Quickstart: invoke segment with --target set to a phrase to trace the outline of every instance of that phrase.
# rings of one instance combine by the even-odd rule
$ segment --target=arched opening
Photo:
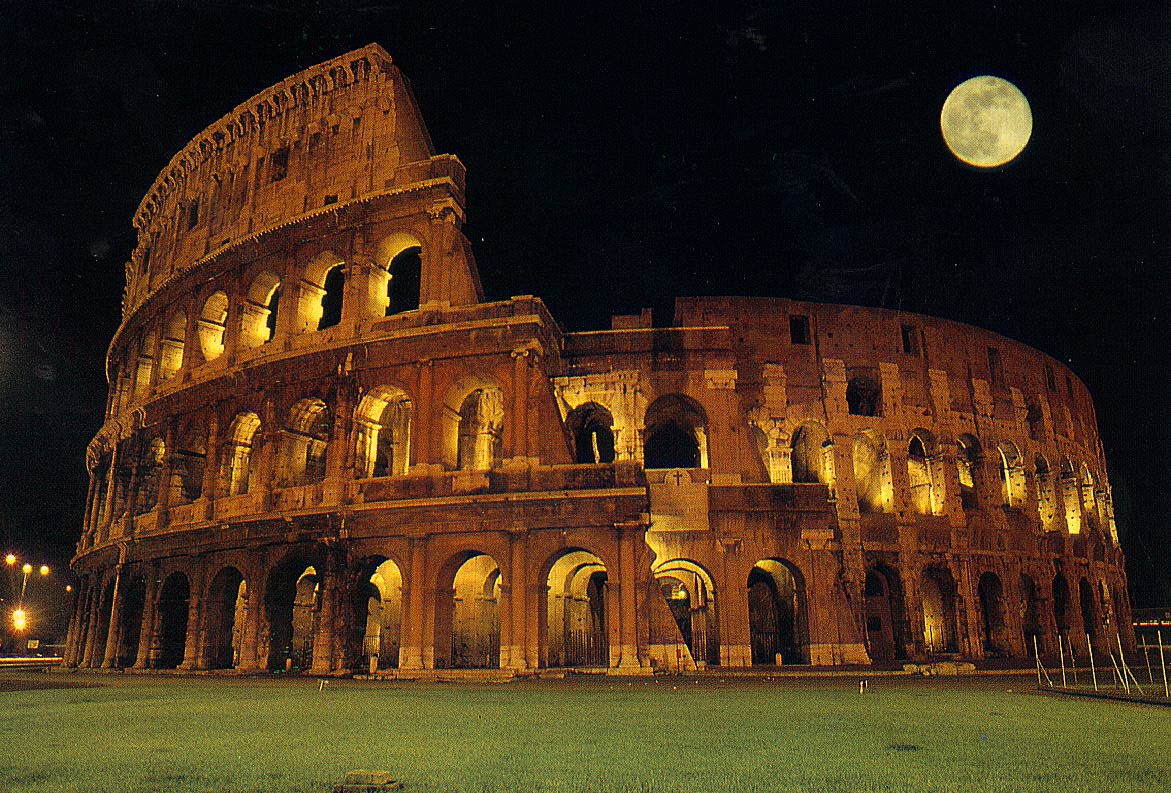
[[[706,416],[700,405],[688,397],[676,394],[669,394],[655,400],[646,410],[645,421],[644,466],[649,469],[693,468],[707,468],[708,462]]]
[[[152,329],[143,332],[139,339],[138,352],[136,360],[136,375],[134,392],[136,397],[143,397],[149,390],[158,343],[157,332]]]
[[[849,415],[872,417],[881,415],[881,405],[882,395],[880,381],[872,374],[859,372],[850,376],[847,383],[846,396]]]
[[[417,309],[420,303],[421,271],[421,247],[413,246],[401,251],[390,260],[388,268],[387,299],[387,307],[385,312],[387,316]]]
[[[161,344],[160,355],[160,380],[167,380],[174,376],[182,366],[186,334],[187,314],[180,309],[172,312],[165,322]]]
[[[492,388],[475,389],[465,397],[458,412],[457,468],[461,470],[487,470],[498,467],[502,459],[503,407],[503,394],[500,389]]]
[[[270,271],[265,271],[256,277],[249,288],[243,307],[241,322],[240,345],[242,349],[257,349],[272,340],[275,332],[281,293],[281,283],[279,277]]]
[[[757,562],[749,573],[747,584],[751,652],[753,665],[800,664],[808,663],[807,623],[805,604],[804,582],[796,568],[784,560],[766,559]]]
[[[960,436],[957,441],[957,455],[956,459],[961,505],[964,510],[974,510],[978,508],[978,502],[976,482],[979,468],[980,452],[979,442],[974,436],[967,434]]]
[[[1082,463],[1080,467],[1080,485],[1082,500],[1082,509],[1088,528],[1098,528],[1098,520],[1097,501],[1095,493],[1095,483],[1093,475],[1086,464]]]
[[[573,438],[575,459],[578,464],[612,463],[615,458],[615,445],[612,414],[604,407],[592,401],[574,409],[567,417],[566,424]]]
[[[950,571],[945,568],[932,566],[924,570],[920,585],[921,602],[923,614],[925,650],[929,653],[954,653],[958,651],[956,611],[956,585]]]
[[[1027,654],[1040,644],[1041,636],[1040,604],[1036,584],[1030,576],[1022,574],[1020,579],[1021,601],[1021,622],[1024,641]]]
[[[412,402],[402,390],[389,386],[378,386],[364,396],[356,412],[356,436],[355,477],[364,478],[404,475],[409,470],[411,425],[413,413]]]
[[[1052,592],[1054,616],[1059,634],[1068,635],[1071,623],[1071,614],[1070,610],[1071,600],[1071,594],[1065,576],[1059,571],[1055,576],[1052,583]]]
[[[1066,456],[1061,459],[1060,482],[1068,534],[1076,535],[1081,533],[1082,521],[1082,503],[1077,479],[1072,462]]]
[[[712,666],[720,664],[720,640],[715,587],[710,574],[701,566],[688,560],[672,560],[657,566],[654,574],[680,633],[694,661]]]
[[[142,441],[138,470],[137,489],[135,500],[135,514],[141,514],[151,511],[157,506],[159,494],[161,476],[167,447],[162,439],[157,437],[147,441]]]
[[[253,446],[257,431],[262,423],[255,412],[244,412],[236,415],[229,427],[222,460],[227,496],[236,496],[248,493],[256,461]]]
[[[191,503],[201,497],[205,472],[206,450],[206,431],[199,421],[189,421],[180,433],[178,441],[172,454],[171,467],[171,504]]]
[[[323,330],[338,325],[341,321],[344,300],[345,278],[345,268],[340,264],[332,267],[325,275],[322,285],[323,292],[320,304],[320,317],[317,323],[316,330]]]
[[[239,666],[244,627],[246,623],[248,604],[247,584],[242,574],[235,567],[226,567],[217,573],[209,589],[206,611],[207,618],[204,659],[209,669],[230,669]]]
[[[865,431],[857,433],[853,440],[853,467],[858,507],[863,514],[889,511],[892,505],[893,488],[891,483],[889,457],[882,448],[880,439],[871,431]]]
[[[205,362],[209,362],[219,357],[224,351],[224,340],[229,302],[226,294],[222,291],[216,291],[205,301],[200,314],[198,329],[199,348]]]
[[[866,614],[866,634],[868,651],[873,661],[879,663],[889,663],[897,659],[905,658],[906,636],[905,630],[906,614],[901,582],[896,570],[880,563],[868,570],[864,585],[864,594]]]
[[[552,565],[546,579],[547,595],[544,622],[546,661],[547,667],[605,667],[609,665],[609,651],[607,609],[607,571],[601,559],[592,553],[584,550],[570,550],[563,553]]]
[[[1043,454],[1038,453],[1034,460],[1038,510],[1038,516],[1042,526],[1047,531],[1056,529],[1056,495],[1054,485],[1054,478],[1048,462]]]
[[[452,558],[441,570],[435,609],[435,631],[434,654],[436,668],[498,668],[500,664],[500,624],[499,603],[501,588],[501,571],[494,557],[476,552],[468,552]]]
[[[111,609],[113,601],[115,585],[115,580],[110,580],[104,588],[99,603],[94,638],[93,650],[90,665],[94,667],[102,667],[106,645],[109,637]]]
[[[792,482],[797,483],[820,483],[829,484],[829,479],[826,462],[827,455],[831,453],[832,449],[828,435],[820,424],[808,423],[798,428],[792,437]]]
[[[1003,504],[1008,507],[1018,508],[1023,504],[1025,495],[1025,484],[1024,469],[1021,456],[1015,444],[1010,441],[1003,441],[998,446],[1000,461],[1000,476]]]
[[[172,669],[177,667],[184,661],[188,623],[190,588],[189,581],[183,573],[176,572],[169,575],[165,580],[159,595],[158,610],[159,616],[158,655],[155,667],[161,669]]]
[[[1087,579],[1081,578],[1079,582],[1079,599],[1080,609],[1084,631],[1089,638],[1094,639],[1098,638],[1099,632],[1099,624],[1093,588]]]
[[[915,512],[925,515],[935,514],[941,510],[937,508],[942,506],[942,499],[936,490],[932,459],[936,452],[933,439],[925,431],[917,430],[912,435],[908,445],[907,455],[907,464],[910,505]]]
[[[324,481],[326,472],[326,453],[333,423],[331,411],[321,399],[305,398],[296,403],[290,411],[288,423],[283,434],[282,460],[283,464],[283,484],[287,486],[298,486],[318,483]]]
[[[136,661],[141,634],[146,594],[146,588],[144,578],[136,576],[128,584],[120,596],[122,601],[117,660],[117,667],[126,668],[133,666]]]
[[[355,670],[368,672],[372,669],[398,668],[401,636],[403,579],[399,567],[393,560],[376,557],[366,561],[360,568],[351,591],[351,605],[353,617],[351,633],[351,665]]]
[[[273,671],[307,670],[312,663],[319,599],[319,580],[316,569],[300,558],[290,558],[276,567],[269,575],[266,591],[265,606],[268,628],[268,670]]]
[[[1002,655],[1008,652],[1007,632],[1004,613],[1003,588],[999,577],[991,572],[986,572],[979,577],[978,592],[982,617],[982,637],[985,655]]]

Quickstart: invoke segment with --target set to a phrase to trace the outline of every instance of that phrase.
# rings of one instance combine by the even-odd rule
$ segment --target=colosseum
[[[670,327],[655,327],[649,314],[614,316],[609,329],[567,333],[536,296],[487,301],[465,235],[465,169],[454,155],[436,154],[407,82],[382,47],[371,45],[300,72],[243,103],[192,140],[161,172],[136,211],[137,245],[127,265],[122,321],[109,347],[106,420],[87,450],[90,481],[85,522],[72,567],[79,581],[65,661],[75,667],[424,675],[447,669],[494,669],[503,676],[560,668],[642,674],[763,665],[887,665],[934,659],[1020,658],[1057,652],[1058,635],[1080,647],[1132,641],[1126,582],[1092,398],[1073,372],[1041,352],[977,328],[911,313],[768,298],[679,298]]]

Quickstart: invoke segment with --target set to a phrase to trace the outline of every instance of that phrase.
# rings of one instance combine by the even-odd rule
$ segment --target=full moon
[[[1009,81],[993,76],[977,76],[965,81],[954,88],[943,104],[940,123],[943,137],[948,147],[957,158],[970,165],[981,168],[992,168],[1006,164],[1018,156],[1028,143],[1032,130],[1032,116],[1029,103],[1019,89]]]

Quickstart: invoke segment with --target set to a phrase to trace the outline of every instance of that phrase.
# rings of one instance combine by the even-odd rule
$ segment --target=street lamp
[[[13,628],[18,632],[23,632],[28,624],[28,616],[24,608],[24,599],[29,578],[34,569],[31,563],[25,562],[21,568],[23,576],[17,607],[12,613]],[[18,560],[14,554],[10,553],[5,557],[6,566],[14,567]],[[49,575],[51,571],[48,565],[42,564],[39,568],[39,574],[44,577]]]

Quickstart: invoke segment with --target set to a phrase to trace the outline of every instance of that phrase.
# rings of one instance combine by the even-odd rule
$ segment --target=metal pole
[[[1092,674],[1094,691],[1097,692],[1098,688],[1096,677],[1096,670],[1093,657],[1092,644],[1089,634],[1086,632],[1086,638],[1089,656],[1090,669]]]
[[[1123,675],[1111,651],[1109,655],[1116,678],[1122,684],[1121,686],[1125,692],[1125,693],[1129,695],[1129,684]]]
[[[1041,667],[1039,657],[1037,653],[1037,643],[1035,635],[1033,639],[1035,655],[1035,660],[1038,688],[1042,688],[1041,675]]]
[[[1061,660],[1062,682],[1062,687],[1067,689],[1066,670],[1064,656],[1064,652],[1062,640],[1060,634],[1058,635],[1059,642],[1059,652]]]
[[[1078,680],[1077,675],[1076,660],[1072,643],[1070,645],[1070,660],[1072,669],[1074,688],[1078,687]]]
[[[1157,631],[1157,638],[1159,645],[1159,653],[1165,694],[1165,698],[1171,699],[1171,693],[1168,688],[1168,680],[1164,661],[1163,642],[1161,636],[1161,629]]]
[[[1149,646],[1145,635],[1144,634],[1142,649],[1143,647],[1144,656],[1148,670],[1149,683],[1154,684],[1153,671],[1151,664],[1149,650]]]

